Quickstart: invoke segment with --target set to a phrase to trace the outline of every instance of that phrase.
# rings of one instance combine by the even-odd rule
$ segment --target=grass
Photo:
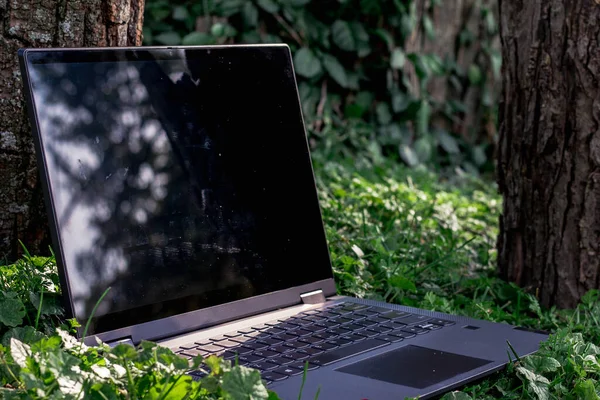
[[[536,355],[512,363],[506,370],[461,391],[446,395],[446,399],[600,399],[600,349],[592,343],[600,343],[600,305],[598,292],[590,292],[576,311],[543,310],[533,295],[499,279],[495,271],[497,223],[502,202],[492,184],[466,176],[443,180],[426,170],[408,170],[388,161],[374,166],[364,159],[317,164],[318,185],[337,283],[341,293],[551,331],[553,335]],[[136,350],[126,346],[89,348],[78,343],[68,334],[75,324],[65,324],[55,303],[57,289],[53,260],[26,256],[15,265],[1,267],[0,332],[3,336],[0,349],[0,379],[9,389],[0,390],[0,398],[80,398],[123,399],[133,398],[276,399],[262,384],[258,372],[228,364],[216,358],[194,361],[213,372],[201,384],[182,374],[188,368],[186,361],[151,343],[144,343]]]

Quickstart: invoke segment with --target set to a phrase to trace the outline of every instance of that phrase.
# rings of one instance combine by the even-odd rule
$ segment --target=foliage
[[[598,399],[600,377],[599,348],[592,343],[600,343],[600,292],[590,292],[575,311],[542,310],[534,296],[498,278],[494,268],[496,253],[494,246],[500,202],[493,186],[467,175],[448,181],[422,168],[410,169],[389,161],[374,165],[370,157],[320,164],[318,155],[316,168],[322,204],[337,282],[342,293],[497,321],[556,332],[536,355],[513,361],[506,370],[461,391],[448,394],[444,399]],[[15,265],[2,267],[3,293],[15,293],[3,298],[20,301],[27,314],[17,328],[2,327],[4,335],[0,349],[0,397],[23,399],[52,398],[126,399],[133,398],[164,399],[276,399],[277,395],[267,390],[256,371],[231,364],[215,357],[194,359],[193,364],[211,373],[203,379],[186,375],[188,361],[153,343],[144,342],[135,349],[126,345],[87,347],[69,335],[73,322],[58,326],[57,313],[40,314],[38,330],[34,329],[36,310],[31,293],[56,292],[56,272],[53,260],[26,256]],[[15,307],[0,308],[0,320],[13,322]]]
[[[358,146],[350,140],[338,141],[355,153],[367,149],[395,157],[412,166],[424,163],[442,166],[458,166],[471,171],[494,169],[490,159],[493,151],[497,90],[493,83],[499,80],[500,56],[497,46],[497,31],[493,1],[478,1],[464,12],[467,16],[458,29],[456,42],[441,51],[425,51],[426,44],[436,42],[436,25],[445,11],[442,1],[386,0],[210,0],[147,0],[145,14],[144,43],[159,45],[208,45],[238,43],[264,43],[283,42],[289,44],[292,50],[304,114],[316,145],[320,138],[358,128],[368,143],[368,147]],[[436,82],[447,88],[446,93],[436,93]],[[464,61],[465,53],[473,53],[473,61]],[[468,99],[475,88],[478,100]],[[326,125],[334,128],[323,132]]]

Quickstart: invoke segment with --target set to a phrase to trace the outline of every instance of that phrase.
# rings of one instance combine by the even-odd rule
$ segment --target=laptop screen
[[[27,64],[50,191],[63,267],[68,281],[74,315],[80,322],[88,319],[93,308],[105,290],[111,288],[94,315],[89,333],[101,332],[305,284],[333,277],[322,223],[289,50],[286,46],[251,47],[220,47],[222,48],[46,51],[27,53]]]

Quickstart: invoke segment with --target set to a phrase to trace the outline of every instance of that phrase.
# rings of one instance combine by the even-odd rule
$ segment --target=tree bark
[[[143,0],[0,0],[0,200],[0,259],[13,260],[19,256],[21,250],[18,240],[22,241],[32,254],[48,253],[49,237],[46,216],[35,158],[30,127],[26,114],[16,50],[22,47],[89,47],[142,45]]]
[[[600,0],[500,0],[500,7],[503,56],[503,103],[500,108],[500,135],[498,169],[498,184],[504,199],[503,214],[500,219],[499,252],[498,260],[500,273],[504,278],[536,291],[542,304],[571,309],[589,289],[600,288]]]

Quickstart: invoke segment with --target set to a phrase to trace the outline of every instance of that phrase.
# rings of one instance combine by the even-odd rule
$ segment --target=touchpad
[[[337,371],[419,389],[425,388],[492,362],[492,361],[416,346],[409,345],[390,352],[386,353],[337,369]]]

